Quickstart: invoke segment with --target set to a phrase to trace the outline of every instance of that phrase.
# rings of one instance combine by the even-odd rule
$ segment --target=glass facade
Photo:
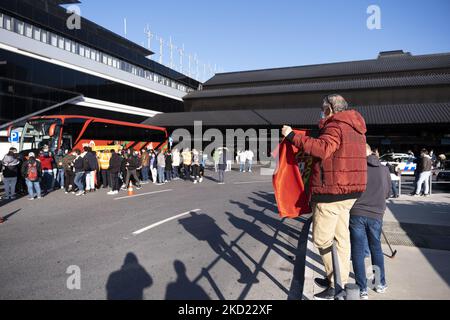
[[[35,59],[9,51],[0,49],[0,60],[8,62],[4,65],[0,65],[0,122],[16,119],[26,115],[43,109],[56,103],[64,101],[80,94],[90,98],[151,110],[163,112],[179,112],[184,111],[184,105],[182,101],[175,100],[161,95],[118,83],[78,71]],[[76,106],[73,113],[78,114],[85,109],[90,109],[99,114],[100,110]],[[128,115],[118,114],[122,117],[128,118]],[[53,112],[57,113],[58,109]]]
[[[62,36],[43,29],[7,15],[0,12],[0,28],[8,30],[27,37],[47,44],[83,57],[109,66],[135,75],[164,85],[186,93],[193,91],[193,89],[181,83],[168,78],[154,72],[132,64],[124,60],[115,57],[90,47],[86,46]]]

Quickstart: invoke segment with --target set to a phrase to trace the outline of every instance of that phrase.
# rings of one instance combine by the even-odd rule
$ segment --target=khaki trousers
[[[313,240],[314,244],[319,250],[325,269],[327,277],[330,281],[332,287],[334,287],[334,283],[332,257],[332,247],[333,241],[335,241],[338,255],[342,286],[348,283],[350,268],[350,258],[351,250],[350,243],[349,220],[350,214],[348,213],[357,199],[351,199],[329,203],[313,203]]]

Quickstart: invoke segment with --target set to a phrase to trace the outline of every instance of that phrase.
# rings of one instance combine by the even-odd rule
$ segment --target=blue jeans
[[[75,172],[75,177],[74,182],[77,187],[79,191],[84,191],[85,172],[78,172],[76,174]]]
[[[165,177],[167,181],[171,181],[172,179],[172,170],[165,170]]]
[[[46,193],[52,190],[54,186],[54,179],[53,172],[51,171],[44,171],[42,177],[42,188],[45,193]]]
[[[26,179],[26,184],[28,189],[28,193],[30,198],[34,198],[35,196],[35,192],[36,190],[37,197],[41,197],[41,190],[40,186],[39,181],[31,181],[28,179]]]
[[[245,170],[245,162],[240,162],[240,172],[246,171]]]
[[[17,181],[17,177],[4,177],[3,181],[4,183],[5,194],[5,198],[15,197],[15,192]]]
[[[364,264],[366,242],[368,242],[371,256],[372,265],[378,267],[380,272],[379,277],[379,283],[374,283],[377,285],[385,285],[386,283],[385,279],[384,260],[381,244],[381,239],[382,221],[375,219],[361,216],[351,215],[349,224],[351,244],[351,253],[353,268],[355,274],[356,284],[359,286],[360,290],[367,290],[367,283],[365,263]]]
[[[157,168],[158,174],[158,183],[164,183],[165,179],[164,175],[165,171],[165,168],[163,167],[158,166]]]
[[[64,169],[58,169],[56,177],[56,182],[57,182],[59,187],[64,187]]]
[[[251,171],[252,169],[252,160],[248,160],[248,171]]]
[[[141,170],[142,178],[143,182],[148,182],[149,180],[149,173],[150,167],[148,166],[144,166],[144,168],[143,166]]]
[[[179,176],[178,169],[179,171],[179,166],[173,166],[173,178],[178,178]]]
[[[392,180],[391,182],[392,188],[392,192],[394,197],[397,197],[399,194],[399,188],[398,190],[399,185],[399,181],[396,181]]]
[[[219,168],[218,172],[219,180],[220,183],[224,182],[224,170],[220,170]]]

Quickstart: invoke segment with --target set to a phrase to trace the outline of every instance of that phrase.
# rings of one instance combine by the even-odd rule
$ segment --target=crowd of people
[[[113,146],[100,148],[96,148],[91,145],[84,145],[83,150],[59,150],[54,154],[50,151],[48,146],[44,145],[37,156],[34,152],[29,152],[23,161],[15,148],[11,148],[1,163],[5,188],[3,199],[16,199],[16,193],[28,193],[29,200],[40,199],[53,190],[64,189],[65,193],[71,193],[79,196],[102,189],[109,189],[107,194],[111,195],[118,194],[120,190],[126,190],[131,186],[135,186],[139,190],[143,184],[153,183],[157,185],[162,185],[171,181],[181,179],[197,184],[203,182],[207,159],[207,155],[195,149],[186,148],[180,151],[176,148],[159,151],[150,148],[139,150],[118,148]],[[213,156],[215,169],[218,174],[218,184],[224,184],[224,173],[231,170],[231,153],[227,147],[215,149]],[[254,154],[249,150],[244,150],[237,155],[241,171],[251,172]]]

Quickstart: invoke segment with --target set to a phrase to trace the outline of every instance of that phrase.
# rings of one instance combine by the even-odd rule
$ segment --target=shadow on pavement
[[[228,263],[240,273],[240,277],[237,282],[244,283],[257,283],[258,281],[253,275],[249,267],[245,264],[237,253],[232,249],[230,245],[226,243],[222,236],[227,234],[216,223],[214,219],[205,214],[198,214],[194,212],[191,212],[191,217],[180,219],[179,222],[185,230],[194,236],[198,241],[206,241],[214,252]]]
[[[262,232],[261,227],[248,221],[244,219],[239,218],[229,212],[224,212],[229,218],[230,223],[237,229],[241,230],[269,248],[273,249],[276,252],[281,256],[290,262],[293,259],[286,254],[286,253],[276,247],[281,247],[293,254],[295,253],[295,248],[283,242],[276,238],[272,237],[263,231]]]
[[[2,217],[0,217],[3,222],[5,222],[11,217],[20,211],[22,210],[20,209],[18,209]]]
[[[106,286],[107,298],[109,300],[143,300],[143,293],[144,289],[148,288],[154,283],[151,277],[144,268],[139,264],[138,259],[135,254],[130,252],[126,255],[122,267],[109,275]]]
[[[247,215],[264,224],[273,230],[274,235],[261,235],[261,229],[253,223],[241,223],[243,219],[238,220],[230,216],[230,222],[238,228],[243,230],[256,239],[265,244],[268,248],[266,252],[273,250],[286,259],[286,255],[273,244],[278,244],[293,255],[287,257],[293,264],[293,274],[291,283],[289,289],[281,288],[286,292],[288,300],[297,300],[301,299],[303,290],[307,248],[307,242],[310,224],[310,221],[304,222],[301,230],[294,229],[284,223],[285,219],[281,219],[276,213],[279,209],[274,205],[275,201],[274,195],[270,193],[261,191],[252,193],[257,197],[262,198],[249,197],[255,205],[264,209],[254,209],[243,203],[231,200],[230,203],[235,204]],[[283,234],[295,240],[298,240],[297,245],[287,245],[279,240],[278,237],[282,237]],[[249,228],[249,224],[253,226]]]
[[[186,273],[186,267],[182,261],[176,260],[174,262],[174,268],[177,275],[176,281],[168,284],[166,291],[165,300],[210,300],[210,298],[203,288],[189,279]]]

